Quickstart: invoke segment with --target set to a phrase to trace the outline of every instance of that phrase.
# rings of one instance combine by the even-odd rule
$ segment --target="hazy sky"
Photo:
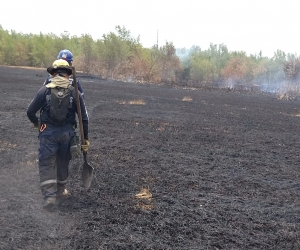
[[[68,1],[20,0],[2,0],[0,10],[0,23],[5,30],[14,30],[25,34],[32,33],[37,34],[41,32],[45,34],[52,33],[59,35],[65,31],[72,35],[90,34],[94,39],[101,39],[103,34],[115,31],[115,25],[124,26],[136,38],[140,35],[140,40],[144,47],[152,47],[158,41],[159,46],[165,45],[166,41],[172,42],[176,48],[189,48],[194,45],[200,46],[204,50],[209,48],[209,44],[225,44],[230,51],[244,51],[248,54],[258,54],[261,49],[264,56],[272,57],[275,51],[279,49],[287,53],[295,53],[300,56],[300,0],[294,0],[169,0],[78,0]]]

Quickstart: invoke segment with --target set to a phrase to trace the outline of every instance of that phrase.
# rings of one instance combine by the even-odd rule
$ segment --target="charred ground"
[[[41,70],[0,67],[0,80],[1,94],[0,117],[1,190],[0,201],[0,249],[300,249],[300,202],[299,157],[300,139],[299,102],[281,101],[272,96],[245,94],[221,91],[195,90],[109,81],[89,78],[80,78],[85,91],[87,108],[90,116],[90,128],[91,146],[88,157],[89,163],[97,169],[90,191],[84,191],[80,178],[82,159],[72,162],[68,187],[72,195],[62,203],[56,213],[47,213],[41,209],[42,198],[39,187],[37,153],[38,145],[37,132],[26,118],[26,108],[46,77],[46,70]],[[150,192],[152,197],[141,199],[135,197],[143,188]]]

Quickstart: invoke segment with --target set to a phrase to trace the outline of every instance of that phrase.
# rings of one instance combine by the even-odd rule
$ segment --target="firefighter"
[[[66,49],[62,49],[58,54],[57,59],[61,59],[66,60],[69,64],[69,66],[72,66],[73,60],[73,55],[71,51]],[[84,94],[83,89],[78,79],[77,78],[77,83],[78,89],[81,95],[84,97]],[[46,85],[51,82],[51,80],[52,76],[50,74],[45,81],[43,85]],[[70,77],[69,79],[72,85],[73,86],[74,86],[73,79]]]
[[[56,198],[60,198],[66,192],[65,188],[69,174],[68,169],[71,158],[70,147],[70,143],[75,135],[75,128],[77,108],[74,87],[72,87],[69,80],[72,70],[67,61],[61,59],[54,61],[52,66],[47,69],[48,73],[52,76],[51,83],[41,87],[27,108],[27,115],[29,119],[39,130],[39,168],[40,184],[41,190],[44,200],[43,208],[51,212],[56,210]],[[88,125],[89,120],[83,97],[79,95],[83,127],[86,144],[81,146],[82,151],[87,152],[89,148]],[[61,111],[65,108],[66,112],[59,112],[56,110],[58,105],[54,94],[57,89],[62,92],[56,95],[63,96],[62,93],[66,93],[67,102],[60,101],[62,107],[58,107]],[[40,111],[40,118],[35,114]]]

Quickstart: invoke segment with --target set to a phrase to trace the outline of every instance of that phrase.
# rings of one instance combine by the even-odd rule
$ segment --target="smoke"
[[[183,62],[185,62],[189,60],[190,58],[190,54],[191,56],[192,51],[191,49],[181,48],[177,49],[176,50],[176,54],[180,59]]]
[[[242,90],[256,92],[268,93],[277,94],[281,95],[295,90],[296,89],[288,85],[285,81],[275,82],[262,81],[260,82],[255,81],[251,83],[244,83],[238,80],[233,77],[232,77],[228,79],[219,83],[218,85],[221,89],[222,88],[233,90]]]

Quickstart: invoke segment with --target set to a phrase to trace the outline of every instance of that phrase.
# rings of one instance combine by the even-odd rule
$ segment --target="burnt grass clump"
[[[95,78],[82,77],[81,82],[85,92],[85,99],[90,118],[91,147],[88,154],[88,161],[96,169],[90,190],[85,192],[81,180],[83,158],[71,161],[68,188],[70,195],[58,207],[58,211],[53,213],[43,212],[38,173],[38,134],[26,117],[26,107],[47,76],[46,70],[7,67],[1,66],[0,72],[1,100],[0,113],[1,194],[0,199],[0,249],[295,249],[300,249],[300,192],[299,165],[300,133],[299,102],[279,100],[272,96],[212,90],[197,90],[111,81]]]

